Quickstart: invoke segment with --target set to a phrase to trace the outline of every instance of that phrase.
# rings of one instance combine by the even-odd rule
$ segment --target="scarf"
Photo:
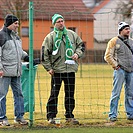
[[[62,40],[64,35],[66,42],[66,44],[65,47],[66,45],[65,50],[66,48],[65,57],[65,63],[68,64],[75,64],[75,62],[72,58],[72,57],[74,53],[73,49],[72,44],[67,34],[67,31],[65,27],[64,27],[63,31],[60,31],[56,28],[54,28],[54,30],[56,34],[56,36],[54,42],[53,50],[52,55],[56,55],[58,53]]]

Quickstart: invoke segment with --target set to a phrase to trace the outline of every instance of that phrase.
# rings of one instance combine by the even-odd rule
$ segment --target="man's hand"
[[[0,78],[2,78],[4,74],[2,70],[0,70]]]
[[[75,53],[72,57],[73,60],[77,60],[78,58],[78,54]]]
[[[117,70],[121,67],[119,65],[115,67],[113,67],[115,71],[116,70]]]
[[[48,71],[50,75],[53,75],[54,74],[54,70],[52,69]]]

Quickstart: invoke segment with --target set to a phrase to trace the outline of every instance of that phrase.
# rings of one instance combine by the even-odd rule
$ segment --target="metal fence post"
[[[29,126],[32,126],[33,124],[33,102],[34,100],[33,101],[34,97],[34,84],[33,69],[33,9],[34,11],[33,6],[33,2],[30,1],[29,4]]]

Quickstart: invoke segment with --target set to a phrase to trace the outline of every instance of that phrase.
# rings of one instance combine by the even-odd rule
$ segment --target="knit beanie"
[[[64,20],[63,16],[59,14],[54,14],[54,16],[52,18],[52,24],[55,24],[58,19],[61,18]]]
[[[125,22],[120,22],[118,25],[118,33],[120,34],[121,31],[126,27],[130,27],[129,24],[128,24]]]
[[[14,23],[14,22],[18,21],[18,18],[15,16],[11,14],[7,14],[5,18],[5,23],[3,24],[7,27]]]

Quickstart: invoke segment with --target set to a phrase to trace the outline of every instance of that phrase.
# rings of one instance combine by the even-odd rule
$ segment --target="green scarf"
[[[68,64],[75,64],[75,62],[72,58],[72,57],[74,53],[72,45],[70,40],[67,34],[67,31],[65,27],[64,27],[63,31],[60,31],[56,28],[54,28],[55,33],[56,31],[56,36],[54,41],[54,45],[52,55],[56,55],[57,54],[61,44],[63,38],[63,34],[64,35],[66,42],[66,50],[65,59],[66,57],[65,63]]]

